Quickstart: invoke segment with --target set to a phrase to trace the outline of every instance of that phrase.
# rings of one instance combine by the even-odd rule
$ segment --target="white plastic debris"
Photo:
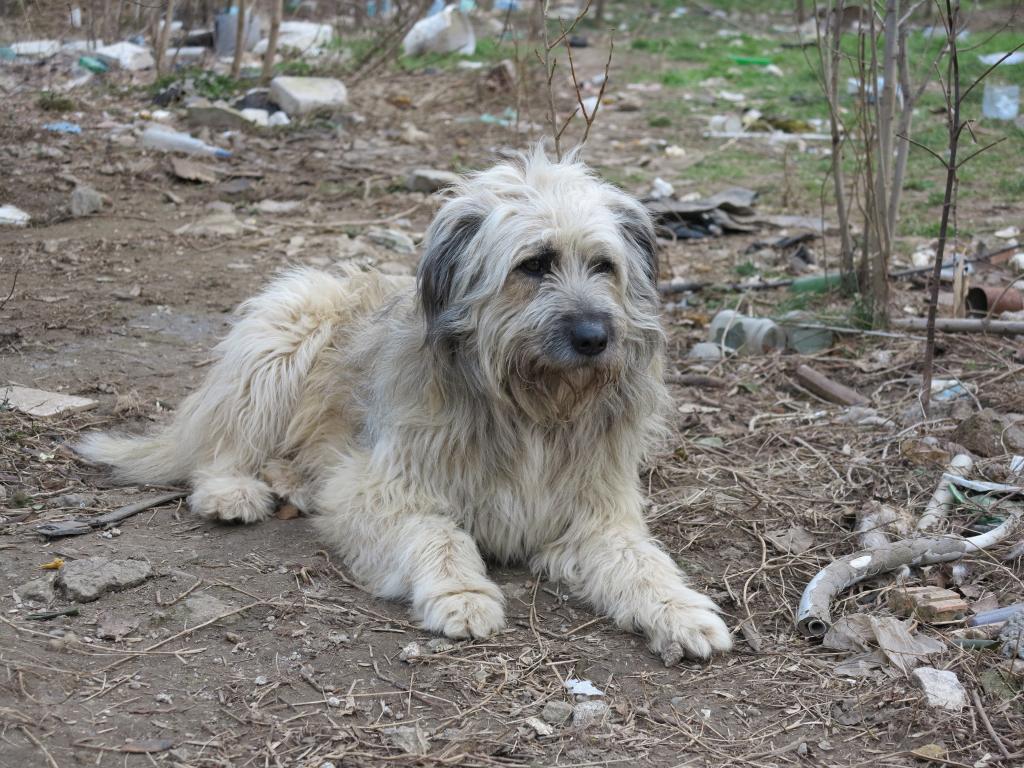
[[[289,115],[302,115],[325,109],[339,109],[347,104],[347,89],[341,81],[331,78],[295,77],[280,76],[273,79],[270,88],[270,99]]]
[[[185,133],[177,132],[164,126],[154,125],[149,127],[144,131],[141,142],[143,147],[149,149],[154,149],[166,152],[178,152],[222,158],[231,157],[231,152],[207,144]]]
[[[60,49],[60,42],[55,40],[33,40],[13,43],[10,47],[16,56],[31,58],[48,58],[54,56]]]
[[[406,56],[413,56],[428,53],[442,53],[457,52],[464,55],[471,55],[475,52],[476,40],[473,28],[467,16],[460,12],[457,6],[453,4],[445,7],[443,11],[419,21],[412,27],[403,40],[403,49]]]
[[[110,66],[117,66],[128,71],[136,71],[151,68],[156,64],[148,48],[126,41],[122,41],[96,50],[95,56]]]
[[[10,205],[2,205],[0,208],[0,226],[7,226],[26,227],[32,217],[29,214],[14,206]]]
[[[264,127],[269,126],[269,114],[267,110],[254,108],[241,109],[240,113],[245,119],[259,126]]]
[[[1018,227],[1014,226],[1010,226],[995,232],[994,235],[1002,239],[1014,239],[1020,235],[1020,231]]]
[[[334,35],[333,27],[329,24],[322,24],[313,22],[297,21],[282,21],[279,28],[278,45],[278,50],[289,49],[297,51],[306,56],[316,56],[320,54],[322,47],[327,45],[332,39]],[[261,55],[266,52],[269,44],[269,37],[259,41],[253,48],[253,54]]]
[[[675,191],[673,185],[658,176],[653,181],[650,196],[655,199],[662,199],[672,197]]]
[[[563,683],[565,688],[573,695],[604,696],[604,692],[596,687],[591,681],[577,678],[568,678]]]
[[[1007,56],[1006,52],[1000,52],[983,55],[979,55],[979,59],[981,63],[990,66],[1000,63],[1000,66],[1005,65],[1012,65],[1024,63],[1024,51],[1016,51]],[[1004,55],[1007,58],[1003,59]]]

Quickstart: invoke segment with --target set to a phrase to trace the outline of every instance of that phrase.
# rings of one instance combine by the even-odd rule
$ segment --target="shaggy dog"
[[[689,588],[673,559],[651,538],[643,518],[638,471],[642,457],[659,431],[667,395],[662,378],[663,333],[659,324],[655,242],[651,219],[639,202],[595,178],[574,156],[554,163],[540,150],[468,177],[454,188],[429,229],[416,280],[355,271],[337,275],[311,269],[292,270],[241,306],[239,321],[217,348],[218,358],[200,388],[184,400],[170,425],[149,437],[90,434],[79,448],[87,458],[113,466],[120,480],[138,483],[191,482],[191,507],[204,518],[252,523],[272,515],[277,495],[313,513],[317,531],[339,551],[354,576],[376,595],[407,600],[425,628],[455,638],[488,636],[504,627],[503,593],[487,575],[483,556],[499,561],[526,561],[534,571],[560,581],[622,627],[642,632],[667,665],[731,648],[730,634],[711,600]]]

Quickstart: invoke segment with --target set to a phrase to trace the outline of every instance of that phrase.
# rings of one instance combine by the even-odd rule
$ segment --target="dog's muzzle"
[[[566,318],[566,328],[565,333],[573,352],[580,356],[591,358],[599,356],[608,347],[611,332],[609,319],[603,315],[588,313],[573,316]]]

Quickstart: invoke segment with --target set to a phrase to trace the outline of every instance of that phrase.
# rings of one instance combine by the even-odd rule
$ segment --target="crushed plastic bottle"
[[[220,158],[229,158],[233,154],[229,151],[209,145],[185,133],[174,131],[164,127],[150,126],[144,131],[141,142],[143,147],[149,149],[154,149],[166,152],[178,152]]]

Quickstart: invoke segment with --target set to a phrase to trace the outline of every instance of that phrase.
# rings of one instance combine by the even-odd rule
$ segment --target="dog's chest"
[[[501,467],[483,460],[479,465],[480,475],[474,483],[475,493],[464,502],[465,518],[462,522],[484,552],[501,561],[519,561],[528,558],[563,532],[575,503],[575,494],[571,483],[566,482],[565,456],[559,445],[537,434],[529,433],[522,437],[515,456],[504,459]]]

